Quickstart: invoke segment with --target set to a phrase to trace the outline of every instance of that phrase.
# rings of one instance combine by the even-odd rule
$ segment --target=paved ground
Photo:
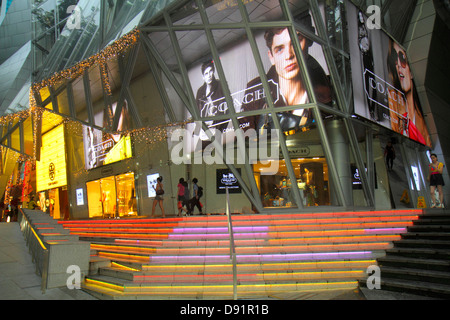
[[[0,223],[0,300],[98,300],[82,290],[63,288],[49,289],[43,294],[40,287],[41,279],[35,272],[35,267],[32,261],[18,223],[15,222],[11,223]],[[399,293],[395,293],[379,290],[373,290],[363,289],[361,290],[320,292],[312,293],[303,293],[295,292],[271,296],[269,300],[433,300],[429,298]]]

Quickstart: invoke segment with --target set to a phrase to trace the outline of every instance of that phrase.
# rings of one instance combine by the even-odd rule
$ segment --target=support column
[[[339,181],[336,183],[340,183],[342,187],[345,199],[345,203],[353,204],[352,175],[350,165],[350,156],[349,143],[345,135],[345,131],[341,120],[333,120],[326,123],[326,127],[331,151],[336,162],[335,164],[338,172]],[[331,205],[335,206],[339,205],[344,201],[339,201],[337,194],[333,190],[334,182],[330,184],[331,191],[330,193]],[[329,175],[330,183],[333,177]]]

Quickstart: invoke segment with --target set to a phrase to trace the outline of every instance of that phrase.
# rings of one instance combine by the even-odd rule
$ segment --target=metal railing
[[[229,194],[228,187],[226,187],[226,213],[228,220],[228,228],[230,239],[230,259],[232,264],[233,274],[233,299],[237,301],[237,275],[236,254],[234,241],[234,237],[231,218],[229,200]]]
[[[45,293],[47,286],[48,271],[49,257],[49,251],[34,229],[26,216],[20,208],[19,211],[19,218],[20,228],[24,236],[27,246],[32,257],[32,261],[35,265],[37,275],[41,276],[41,291]]]

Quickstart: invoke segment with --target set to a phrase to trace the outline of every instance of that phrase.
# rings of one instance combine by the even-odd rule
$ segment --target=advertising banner
[[[199,115],[203,118],[227,115],[230,111],[224,96],[222,85],[226,82],[229,88],[234,109],[238,115],[239,128],[244,130],[253,129],[260,132],[263,128],[269,130],[273,128],[273,122],[270,114],[258,116],[239,116],[240,113],[268,108],[268,94],[265,90],[255,62],[253,52],[247,38],[241,38],[232,45],[220,49],[220,59],[226,79],[219,79],[215,63],[207,51],[204,60],[188,67],[188,74],[196,101]],[[294,43],[287,28],[268,28],[265,30],[255,31],[255,39],[260,57],[263,63],[270,95],[275,107],[292,106],[299,106],[295,110],[276,113],[283,131],[299,130],[314,123],[311,110],[301,108],[302,105],[312,102],[306,90],[306,84],[301,72],[301,67],[294,50]],[[297,31],[298,40],[318,102],[325,104],[331,104],[332,98],[332,92],[329,79],[329,74],[321,46],[310,40]],[[314,33],[316,28],[308,10],[295,17],[296,22]],[[218,129],[222,134],[234,129],[229,120],[208,121],[208,127]]]
[[[38,192],[55,188],[67,185],[66,157],[64,129],[64,125],[59,125],[58,127],[42,135],[41,160],[36,162],[36,191]]]
[[[431,147],[431,139],[424,118],[406,51],[395,41],[391,38],[381,29],[374,26],[362,12],[347,0],[347,18],[348,26],[354,100],[354,113],[405,136],[424,145]]]
[[[129,134],[110,134],[87,126],[83,126],[83,133],[85,157],[85,167],[87,170],[111,163],[112,163],[132,157],[131,139]],[[119,120],[118,129],[119,132],[124,131],[128,129],[129,115],[126,100]],[[106,127],[106,115],[104,111],[102,111],[94,115],[96,125],[102,127]],[[112,104],[112,118],[116,109],[117,103]]]

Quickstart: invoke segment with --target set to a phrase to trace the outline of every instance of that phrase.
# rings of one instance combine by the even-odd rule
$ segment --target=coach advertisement
[[[418,96],[412,72],[405,50],[397,42],[392,39],[381,29],[368,22],[367,16],[348,1],[347,6],[347,16],[353,85],[354,103],[354,113],[379,124],[424,145],[431,147],[431,140],[425,122],[423,113]]]

